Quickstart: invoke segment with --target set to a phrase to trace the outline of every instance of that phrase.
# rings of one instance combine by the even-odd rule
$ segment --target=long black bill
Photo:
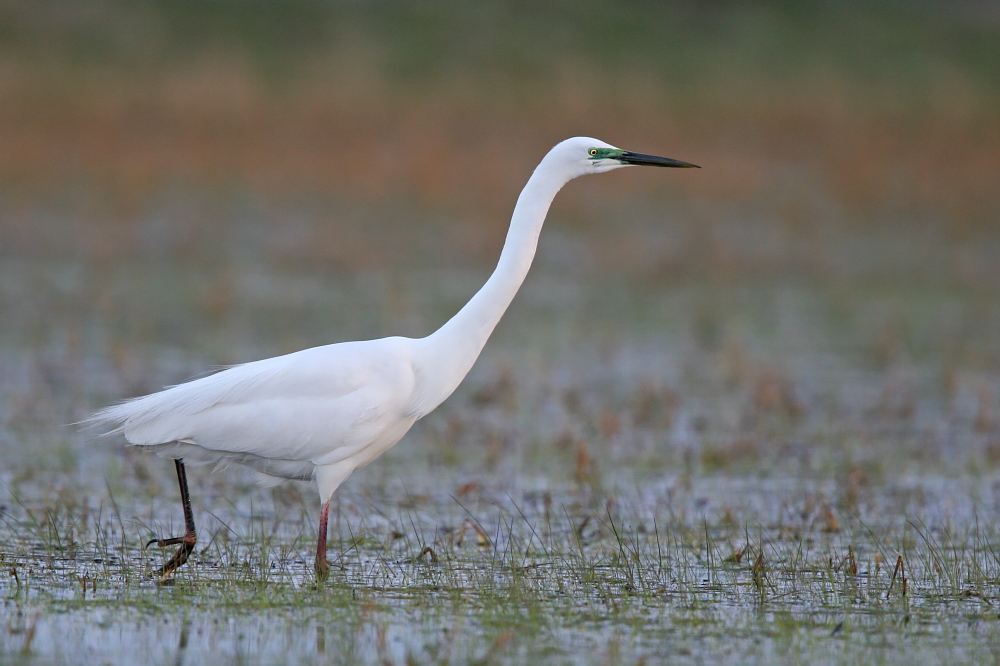
[[[683,168],[702,168],[697,165],[673,159],[624,151],[618,158],[622,162],[629,165]]]

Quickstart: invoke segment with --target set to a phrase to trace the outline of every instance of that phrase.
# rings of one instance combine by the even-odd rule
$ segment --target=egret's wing
[[[127,400],[99,411],[82,423],[91,427],[106,428],[106,435],[122,433],[132,444],[158,444],[184,438],[177,429],[184,420],[219,404],[239,402],[254,394],[260,387],[264,386],[281,372],[281,367],[269,359],[228,368],[215,374],[170,387],[156,393]]]
[[[92,416],[90,423],[108,426],[111,433],[121,432],[134,445],[154,445],[177,441],[188,442],[209,450],[304,461],[353,443],[352,434],[360,436],[365,424],[380,420],[399,407],[412,386],[412,369],[397,345],[388,339],[325,346],[230,368],[218,373],[110,407]]]

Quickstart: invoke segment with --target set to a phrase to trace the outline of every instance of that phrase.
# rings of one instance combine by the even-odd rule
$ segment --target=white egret
[[[331,496],[353,471],[373,461],[400,440],[413,424],[441,404],[465,378],[523,281],[534,258],[538,237],[553,198],[568,181],[583,175],[601,173],[628,166],[696,167],[690,163],[626,151],[592,138],[578,137],[559,142],[539,163],[518,198],[498,265],[488,281],[456,315],[430,336],[418,339],[399,337],[332,344],[238,366],[106,408],[87,421],[110,429],[107,434],[122,433],[127,441],[175,460],[186,526],[185,536],[151,541],[162,546],[180,544],[176,553],[158,571],[164,579],[189,558],[197,539],[186,479],[185,463],[243,464],[274,483],[287,479],[316,480],[321,502],[315,569],[320,579],[327,575],[326,535]]]

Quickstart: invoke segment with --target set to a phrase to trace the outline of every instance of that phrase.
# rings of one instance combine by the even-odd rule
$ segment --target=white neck
[[[539,235],[552,200],[565,183],[576,175],[557,168],[547,159],[543,159],[521,192],[512,216],[511,223],[497,267],[485,284],[461,310],[436,332],[418,342],[422,352],[419,365],[427,364],[429,371],[423,374],[418,412],[427,413],[451,394],[470,370],[492,332],[514,297],[528,272],[535,254]]]

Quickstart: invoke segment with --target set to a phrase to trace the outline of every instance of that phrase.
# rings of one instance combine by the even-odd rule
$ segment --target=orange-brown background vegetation
[[[488,265],[496,254],[516,192],[547,147],[568,135],[587,134],[630,148],[703,164],[701,173],[615,176],[575,187],[555,208],[555,220],[593,250],[585,267],[663,277],[694,274],[843,276],[878,274],[887,263],[906,279],[934,274],[969,286],[994,281],[1000,206],[1000,23],[984,6],[889,3],[542,3],[504,4],[308,3],[9,3],[0,8],[7,26],[0,47],[0,256],[60,257],[91,262],[154,256],[184,262],[225,260],[226,228],[238,230],[249,212],[268,233],[248,242],[256,260],[314,263],[345,271],[404,262]]]

